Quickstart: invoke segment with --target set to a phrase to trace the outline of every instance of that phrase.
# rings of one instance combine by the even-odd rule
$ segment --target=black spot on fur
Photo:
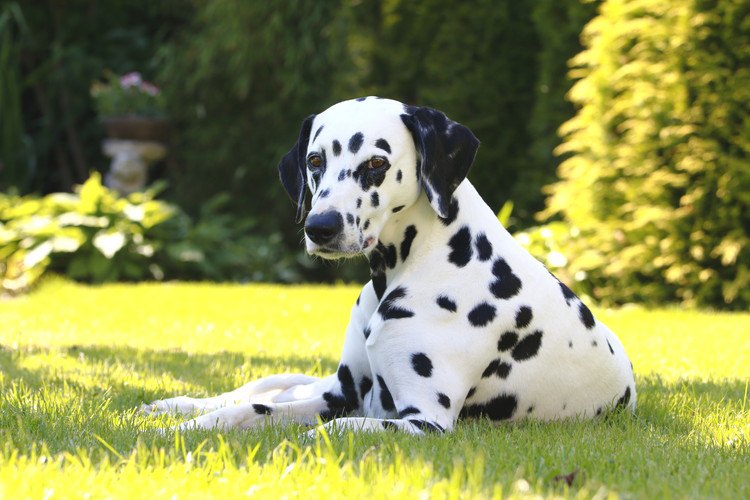
[[[440,218],[441,222],[446,226],[450,225],[452,223],[456,220],[459,210],[459,206],[456,198],[451,196],[451,200],[448,204],[448,210],[446,218]]]
[[[577,297],[573,291],[563,283],[558,280],[560,287],[567,304],[570,305],[571,300],[576,299]]]
[[[355,223],[358,227],[360,224],[360,218],[358,215],[355,220]]]
[[[350,213],[347,213],[346,216],[347,223],[354,226],[355,220],[354,216]]]
[[[515,396],[503,393],[492,399],[482,404],[478,404],[466,406],[461,410],[460,415],[464,417],[487,417],[493,420],[506,420],[512,418],[516,410],[518,402]]]
[[[391,148],[389,144],[386,140],[381,138],[376,141],[375,145],[376,147],[385,151],[390,154],[391,152]]]
[[[602,414],[603,411],[603,407],[602,409],[601,407],[596,410],[596,416],[598,416]]]
[[[513,273],[510,267],[502,257],[499,257],[493,265],[492,273],[498,279],[490,284],[490,290],[497,299],[508,299],[518,294],[522,286],[520,279]]]
[[[533,406],[529,406],[527,409],[527,414],[531,414],[533,412],[534,408]]]
[[[398,412],[398,416],[402,419],[407,416],[421,413],[421,411],[413,406],[410,406]]]
[[[411,358],[412,367],[417,374],[423,377],[427,378],[431,377],[433,368],[432,362],[426,354],[422,353],[413,353]]]
[[[409,225],[405,230],[404,234],[404,238],[401,243],[400,247],[401,255],[401,259],[403,263],[409,255],[412,243],[417,234],[417,228],[413,225]]]
[[[360,97],[355,99],[356,102],[362,102],[366,100],[367,98],[367,96],[363,97]]]
[[[573,346],[573,342],[571,341],[570,340],[568,344],[569,348],[571,348],[572,350]]]
[[[484,233],[480,233],[476,238],[475,242],[475,246],[477,251],[478,257],[480,261],[486,261],[491,258],[493,249],[491,244]]]
[[[607,345],[611,354],[614,355],[615,353],[608,339],[605,339],[607,343]]]
[[[501,361],[497,359],[490,362],[482,374],[482,378],[487,378],[491,376],[496,373],[498,367],[500,362]]]
[[[625,391],[622,397],[620,397],[617,401],[615,405],[615,409],[621,409],[626,408],[630,400],[631,396],[631,390],[629,386],[628,386]]]
[[[466,396],[466,399],[468,399],[472,397],[475,393],[476,391],[476,387],[471,387]]]
[[[378,312],[384,320],[399,319],[408,318],[414,316],[414,312],[400,307],[394,304],[397,300],[406,296],[406,289],[403,287],[397,287],[388,294],[381,302],[378,308]]]
[[[364,401],[364,399],[367,393],[371,390],[373,382],[372,381],[369,377],[365,376],[364,375],[360,382],[359,388],[361,397]]]
[[[396,248],[394,244],[389,244],[387,247],[380,242],[376,248],[379,249],[383,256],[385,265],[389,268],[394,268],[396,264],[397,260],[397,253]],[[365,230],[369,225],[369,219],[364,226]]]
[[[346,170],[342,170],[339,174],[337,180],[340,182],[346,179]]]
[[[356,204],[356,208],[360,208],[361,206],[362,200],[361,198],[357,198]]]
[[[516,361],[522,361],[536,356],[541,345],[542,336],[542,332],[538,330],[530,334],[525,337],[516,345],[511,354]]]
[[[351,372],[347,365],[341,364],[337,371],[337,376],[346,402],[345,407],[345,411],[348,413],[359,408],[359,402],[354,380]]]
[[[350,139],[348,145],[348,149],[352,154],[356,154],[362,146],[364,138],[363,134],[360,132],[356,132]]]
[[[438,432],[442,433],[445,432],[444,428],[438,424],[434,422],[429,422],[422,420],[410,419],[407,421],[417,427],[424,432]]]
[[[261,404],[252,404],[253,408],[256,414],[261,415],[269,415],[273,413],[273,411],[269,406]]]
[[[527,306],[523,306],[517,311],[515,320],[516,324],[516,328],[523,328],[527,327],[530,323],[533,317],[531,308]]]
[[[346,408],[347,404],[345,396],[338,395],[331,392],[324,392],[322,398],[326,401],[328,410],[320,414],[322,419],[327,419],[334,418],[346,415]]]
[[[319,194],[319,198],[322,199],[328,197],[330,194],[330,190],[328,189],[323,189]]]
[[[442,406],[447,409],[449,409],[451,405],[451,401],[449,397],[443,393],[438,393],[438,403]]]
[[[402,210],[402,209],[406,207],[403,204],[392,209],[392,213],[396,213]]]
[[[382,408],[387,411],[391,411],[395,409],[395,408],[392,396],[388,388],[385,383],[384,379],[379,375],[377,375],[377,379],[380,389],[380,399]]]
[[[334,156],[339,156],[342,150],[341,144],[338,140],[334,140],[332,145],[332,149]]]
[[[381,423],[382,428],[386,430],[394,430],[398,429],[398,427],[394,422],[387,420],[382,420]]]
[[[365,327],[363,331],[363,336],[364,334],[365,339],[368,339],[371,333],[371,331],[369,327]]]
[[[488,378],[494,375],[500,378],[505,379],[509,374],[511,369],[511,365],[506,362],[502,362],[498,359],[497,359],[490,362],[482,374],[482,378]]]
[[[579,317],[584,326],[588,329],[592,329],[595,325],[595,320],[589,308],[582,302],[579,305]]]
[[[371,206],[374,207],[378,207],[379,205],[379,195],[377,191],[375,191],[371,193]]]
[[[397,182],[401,183],[403,175],[401,170],[398,170],[397,173],[396,178]]]
[[[314,142],[322,131],[324,127],[324,125],[321,125],[317,130],[314,135],[313,139],[313,143]]]
[[[452,236],[448,243],[448,244],[451,249],[448,259],[452,263],[459,267],[464,267],[470,260],[472,256],[471,235],[470,230],[468,226],[464,226]]]
[[[496,309],[493,305],[486,303],[481,303],[469,312],[468,317],[470,323],[476,327],[483,327],[490,323],[496,317]]]
[[[387,287],[386,278],[385,273],[379,273],[381,274],[372,275],[371,279],[372,279],[373,286],[376,296],[380,301]]]
[[[591,345],[593,346],[591,347],[597,347],[598,345],[597,341],[593,340],[595,341],[592,341]]]
[[[383,295],[385,292],[387,285],[385,270],[384,246],[380,243],[370,254],[368,257],[372,284],[378,300],[382,299]]]
[[[312,190],[315,191],[320,183],[322,174],[322,168],[311,173],[312,186]]]
[[[451,312],[457,312],[457,306],[455,302],[447,296],[442,295],[437,298],[437,305],[442,308]]]
[[[369,228],[370,224],[370,219],[367,219],[364,224],[363,227],[364,230],[367,230]]]
[[[504,352],[513,348],[518,340],[518,333],[511,331],[509,331],[504,333],[501,337],[498,342],[498,351]]]

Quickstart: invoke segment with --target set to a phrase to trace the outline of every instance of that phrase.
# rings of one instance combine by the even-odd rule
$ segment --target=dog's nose
[[[332,241],[343,229],[343,217],[338,211],[328,211],[321,214],[312,215],[306,219],[304,230],[308,237],[315,243],[319,245],[323,245]]]

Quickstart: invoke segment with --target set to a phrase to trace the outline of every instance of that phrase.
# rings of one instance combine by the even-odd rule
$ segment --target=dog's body
[[[304,211],[305,184],[312,194],[312,206],[305,225],[307,251],[328,259],[363,254],[369,259],[372,276],[353,309],[337,374],[321,379],[296,374],[268,377],[221,396],[207,399],[177,398],[158,401],[146,407],[148,411],[206,412],[181,427],[250,427],[269,420],[315,423],[318,417],[345,428],[378,430],[392,427],[415,433],[451,430],[459,416],[486,416],[494,420],[585,418],[619,406],[635,409],[635,388],[632,367],[618,338],[566,287],[515,242],[465,177],[479,144],[469,130],[436,111],[373,97],[340,103],[304,121],[299,141],[279,165],[283,185],[297,203],[299,219]]]

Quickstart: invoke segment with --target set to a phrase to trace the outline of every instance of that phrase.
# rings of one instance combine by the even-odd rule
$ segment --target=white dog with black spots
[[[494,420],[589,418],[617,408],[635,410],[636,394],[632,366],[617,336],[594,317],[586,305],[512,238],[466,177],[480,143],[470,130],[435,109],[409,106],[392,100],[369,97],[339,103],[304,120],[298,141],[278,165],[282,184],[295,202],[299,221],[304,217],[307,190],[313,195],[305,222],[306,252],[328,259],[365,255],[372,274],[352,309],[337,373],[324,378],[289,374],[266,377],[218,397],[200,399],[181,397],[161,400],[142,407],[148,413],[199,414],[180,425],[180,429],[247,428],[270,422],[296,422],[314,425],[320,418],[328,429],[376,430],[393,429],[414,433],[451,431],[460,417],[485,417]]]

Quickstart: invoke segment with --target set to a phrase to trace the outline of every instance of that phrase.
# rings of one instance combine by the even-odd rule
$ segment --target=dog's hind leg
[[[294,388],[299,388],[313,384],[322,379],[300,374],[282,374],[269,376],[248,383],[237,389],[214,397],[204,398],[196,398],[183,396],[154,401],[148,404],[142,405],[140,409],[142,413],[151,414],[170,413],[187,415],[185,414],[203,413],[230,406],[251,402],[260,404],[273,401],[275,397]]]

